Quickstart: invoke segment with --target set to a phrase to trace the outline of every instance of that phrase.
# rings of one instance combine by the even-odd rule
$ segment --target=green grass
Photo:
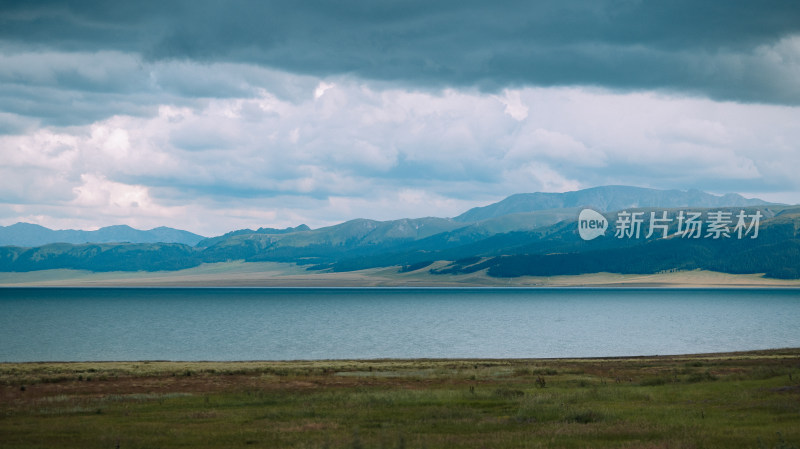
[[[404,360],[204,363],[148,362],[0,364],[0,446],[4,448],[41,448],[64,447],[98,448],[239,447],[335,448],[749,448],[797,449],[800,445],[800,349],[705,356],[566,360]]]

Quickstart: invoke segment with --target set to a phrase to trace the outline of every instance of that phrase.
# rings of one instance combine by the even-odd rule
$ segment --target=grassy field
[[[5,448],[190,448],[283,447],[306,448],[797,448],[800,443],[800,348],[742,353],[687,356],[561,360],[410,360],[193,363],[169,362],[50,363],[0,363],[0,447]]]

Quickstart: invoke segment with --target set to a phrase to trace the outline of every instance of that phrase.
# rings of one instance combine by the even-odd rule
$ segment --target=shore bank
[[[572,276],[497,278],[489,276],[484,272],[455,275],[433,275],[427,270],[446,263],[441,261],[424,269],[406,273],[400,272],[400,267],[379,268],[349,272],[331,272],[309,271],[294,264],[265,262],[261,263],[225,262],[205,265],[185,270],[153,272],[108,272],[100,273],[77,270],[50,270],[16,273],[0,273],[0,286],[51,287],[120,286],[143,287],[649,287],[726,288],[737,287],[748,288],[791,287],[800,288],[800,280],[787,280],[766,278],[759,274],[731,274],[698,270],[651,274],[631,274],[597,273]]]

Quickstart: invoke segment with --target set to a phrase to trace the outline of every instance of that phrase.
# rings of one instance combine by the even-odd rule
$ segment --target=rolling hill
[[[94,231],[72,230],[52,230],[39,225],[26,223],[18,223],[8,226],[0,226],[0,246],[12,246],[32,247],[45,245],[53,243],[69,243],[73,244],[92,243],[112,243],[116,242],[139,243],[179,243],[189,245],[194,245],[201,241],[204,237],[190,232],[166,227],[160,227],[149,230],[138,230],[126,225],[104,227]]]
[[[532,193],[516,194],[488,206],[474,208],[454,218],[457,222],[474,222],[511,214],[550,209],[579,208],[592,208],[602,212],[614,211],[629,208],[666,208],[689,207],[705,208],[716,207],[737,207],[767,205],[771,203],[756,199],[747,199],[737,194],[715,195],[696,190],[681,191],[677,190],[663,190],[626,186],[603,186],[562,193]]]
[[[453,219],[432,217],[383,221],[357,219],[324,228],[312,229],[304,225],[283,229],[245,229],[206,239],[196,235],[191,242],[127,243],[92,242],[75,244],[61,243],[29,247],[11,246],[0,247],[0,271],[27,271],[56,268],[72,268],[96,271],[136,270],[175,270],[209,263],[242,260],[248,262],[291,262],[306,266],[309,270],[350,271],[370,268],[400,266],[405,271],[425,269],[437,274],[462,273],[486,270],[489,275],[500,277],[535,275],[578,274],[605,271],[621,273],[652,273],[671,270],[707,269],[732,273],[765,273],[771,277],[800,278],[800,207],[774,204],[733,194],[719,196],[697,191],[658,190],[619,186],[608,186],[558,194],[540,193],[513,195],[497,203],[468,211]],[[724,211],[734,216],[740,211],[761,216],[759,238],[689,239],[677,236],[677,216],[680,211],[693,211],[710,218],[709,213]],[[614,223],[621,209],[642,214],[644,230],[648,228],[650,214],[669,213],[669,237],[614,238]],[[581,209],[588,206],[603,212],[611,228],[604,237],[585,242],[578,235],[577,218]],[[156,231],[138,231],[125,227],[112,227],[91,236],[122,236]],[[449,261],[432,269],[428,268],[435,261]]]

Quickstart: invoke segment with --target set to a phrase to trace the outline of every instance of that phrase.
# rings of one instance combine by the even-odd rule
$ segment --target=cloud
[[[528,115],[528,107],[523,104],[520,98],[519,91],[514,91],[506,89],[503,96],[495,96],[496,99],[505,105],[504,113],[519,121],[524,120]]]
[[[484,2],[352,1],[262,2],[229,2],[142,2],[134,8],[99,1],[14,3],[5,5],[0,17],[0,40],[11,46],[52,51],[134,55],[146,61],[189,61],[253,65],[319,77],[349,75],[368,80],[387,81],[420,88],[474,87],[494,91],[523,86],[556,86],[589,85],[628,90],[664,90],[733,101],[800,104],[800,75],[797,60],[800,35],[800,9],[793,0],[771,0],[755,3],[742,0],[697,2],[684,0],[657,3],[621,0],[565,0]],[[62,83],[77,87],[87,80],[95,80],[85,89],[120,89],[106,71],[88,68],[65,74]],[[185,78],[185,89],[201,97],[222,80]],[[229,85],[228,96],[243,86]]]
[[[601,167],[605,165],[606,155],[596,148],[590,148],[570,135],[537,127],[535,123],[529,123],[514,136],[514,142],[504,158],[511,161],[523,161],[533,159],[540,160],[544,159],[560,161],[567,161],[574,166],[584,166]]]
[[[146,187],[137,185],[128,185],[116,182],[110,181],[101,175],[91,174],[82,174],[81,179],[81,184],[73,189],[74,197],[70,204],[75,206],[87,208],[100,208],[112,214],[126,217],[138,215],[138,211],[152,209],[153,202]]]
[[[0,15],[0,223],[29,219],[46,225],[90,227],[123,222],[153,227],[168,224],[211,235],[237,227],[325,225],[357,217],[388,219],[406,216],[449,215],[523,191],[558,191],[605,184],[763,193],[786,197],[800,190],[795,168],[800,164],[800,10],[794,1],[770,0],[756,4],[742,0],[646,2],[631,0],[460,1],[424,2],[414,0],[269,2],[149,1],[126,4],[91,1],[5,2]]]
[[[476,204],[487,203],[513,193],[529,191],[562,191],[603,184],[629,184],[662,188],[697,188],[713,191],[783,192],[800,189],[793,167],[800,164],[795,142],[800,141],[800,108],[725,102],[648,93],[620,93],[601,89],[561,88],[511,88],[502,94],[527,114],[514,117],[496,95],[476,91],[410,91],[347,77],[325,78],[299,82],[290,74],[276,74],[292,85],[306,85],[306,93],[284,100],[262,87],[251,97],[211,98],[184,105],[159,105],[151,115],[117,115],[82,126],[42,127],[28,133],[0,136],[4,160],[0,168],[0,190],[5,210],[0,217],[7,224],[33,216],[43,223],[83,224],[87,227],[125,222],[149,227],[170,224],[213,236],[236,227],[286,226],[304,223],[316,227],[359,217],[386,219],[426,215],[454,216]],[[211,65],[196,65],[196,72],[235,70],[239,67]],[[316,98],[314,92],[321,86],[334,86]]]
[[[323,96],[326,91],[336,86],[335,85],[334,83],[330,83],[320,82],[320,83],[317,87],[314,92],[314,99],[318,99],[322,96]]]
[[[506,185],[511,186],[519,192],[559,192],[579,190],[582,186],[580,180],[568,179],[548,165],[540,162],[531,161],[519,166],[510,166],[503,173],[503,180]]]
[[[116,51],[82,51],[62,52],[51,50],[44,51],[0,46],[0,101],[3,105],[3,113],[0,117],[0,133],[11,132],[40,124],[62,126],[87,124],[116,115],[146,116],[155,113],[159,105],[196,106],[210,99],[229,98],[252,98],[267,89],[276,98],[291,101],[303,101],[313,96],[309,90],[318,80],[307,76],[292,75],[255,65],[219,62],[211,64],[188,61],[144,61],[141,55]]]

